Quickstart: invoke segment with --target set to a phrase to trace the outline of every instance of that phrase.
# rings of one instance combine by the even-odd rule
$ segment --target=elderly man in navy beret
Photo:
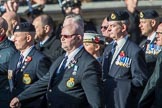
[[[147,80],[147,75],[146,64],[144,58],[144,53],[142,49],[129,39],[127,30],[128,26],[128,20],[129,16],[127,12],[118,10],[111,12],[108,18],[108,28],[110,35],[110,36],[113,40],[113,42],[106,47],[103,56],[103,63],[102,61],[103,67],[103,72],[104,92],[105,99],[104,100],[105,104],[105,108],[137,108],[137,104],[140,97],[141,91],[142,93],[142,88],[144,87]]]
[[[156,29],[159,23],[159,15],[155,10],[151,9],[146,9],[148,10],[141,11],[140,14],[140,22],[139,26],[141,30],[142,35],[146,37],[146,39],[145,39],[140,43],[140,47],[145,51],[145,57],[149,73],[149,76],[151,76],[151,74],[152,74],[155,67],[155,65],[158,53],[160,52],[160,48],[159,50],[156,44],[155,45],[156,37]]]
[[[51,63],[49,59],[41,53],[34,47],[34,43],[35,29],[33,25],[29,23],[21,23],[15,27],[14,32],[14,43],[16,47],[17,50],[19,50],[19,52],[13,55],[12,59],[10,61],[8,69],[8,76],[10,87],[10,89],[12,97],[14,97],[18,95],[23,91],[29,87],[36,81],[38,80],[47,73]],[[42,99],[40,98],[38,98],[31,102],[27,102],[22,104],[21,108],[39,108],[41,104]]]

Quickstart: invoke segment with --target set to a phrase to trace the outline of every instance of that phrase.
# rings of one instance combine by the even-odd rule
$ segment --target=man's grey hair
[[[84,22],[83,18],[79,15],[75,14],[69,14],[71,15],[67,15],[65,18],[65,20],[68,19],[73,19],[71,20],[73,25],[74,26],[76,27],[76,33],[82,36],[84,35]]]

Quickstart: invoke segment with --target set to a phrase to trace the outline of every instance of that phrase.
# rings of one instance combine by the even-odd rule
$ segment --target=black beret
[[[155,10],[151,9],[146,9],[148,10],[141,11],[139,17],[140,15],[140,19],[153,19],[159,17],[159,15]]]
[[[76,7],[74,6],[79,7],[81,6],[81,1],[79,0],[63,0],[62,4],[62,8],[72,7]]]
[[[128,20],[129,16],[129,15],[126,11],[120,10],[116,10],[112,12],[111,12],[109,16],[107,18],[108,21],[115,21]]]
[[[27,22],[23,22],[23,23],[18,24],[20,25],[16,25],[13,31],[14,32],[35,32],[35,28],[32,24]]]

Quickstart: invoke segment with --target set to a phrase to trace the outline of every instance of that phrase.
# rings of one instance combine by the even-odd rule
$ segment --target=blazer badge
[[[131,59],[127,57],[126,56],[124,52],[125,51],[121,51],[117,58],[116,62],[115,63],[116,65],[124,67],[129,68],[131,63],[132,59]]]
[[[66,85],[69,89],[70,88],[74,87],[75,84],[74,79],[75,78],[71,78],[67,81]]]
[[[157,54],[161,51],[161,47],[157,45],[153,44],[148,44],[146,50],[146,54],[153,55],[159,55]]]
[[[23,77],[23,83],[26,84],[31,84],[31,79],[29,74],[24,74]]]

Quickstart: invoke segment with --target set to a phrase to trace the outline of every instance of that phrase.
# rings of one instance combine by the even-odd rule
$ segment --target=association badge
[[[12,70],[8,70],[8,79],[12,79],[13,75],[13,71]]]
[[[74,87],[75,84],[74,79],[75,78],[71,78],[67,81],[66,85],[69,89],[70,88]]]
[[[29,74],[24,74],[23,79],[23,83],[26,84],[30,84],[31,83],[31,79]]]

